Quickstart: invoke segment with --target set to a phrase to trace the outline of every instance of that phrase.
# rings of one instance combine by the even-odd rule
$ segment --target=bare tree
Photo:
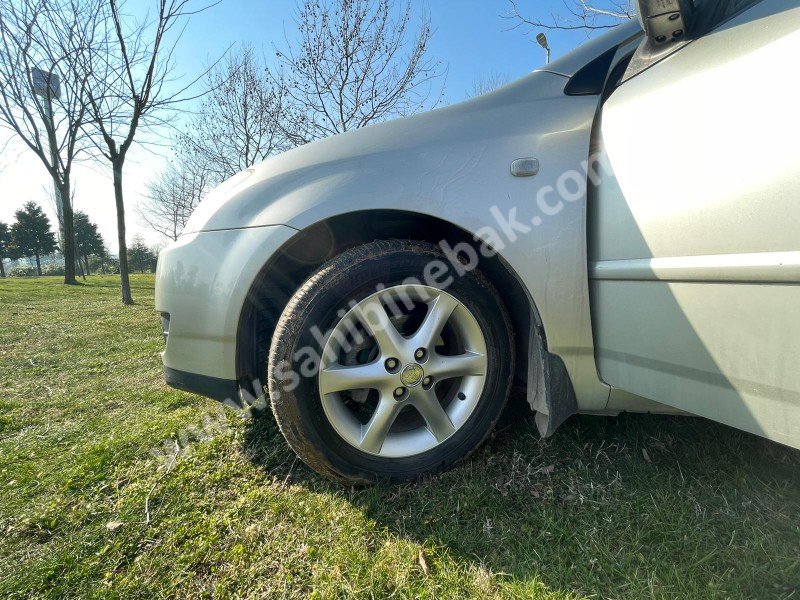
[[[508,83],[510,78],[504,74],[494,72],[488,75],[477,78],[474,80],[472,89],[468,94],[469,97],[476,97],[490,92]]]
[[[565,0],[565,13],[551,13],[545,17],[532,16],[528,13],[518,8],[519,0],[509,0],[511,10],[503,17],[516,22],[515,27],[522,27],[534,30],[584,30],[591,31],[611,28],[623,21],[635,18],[636,14],[634,0]]]
[[[214,184],[219,182],[291,146],[283,133],[282,122],[286,92],[282,80],[271,76],[264,63],[250,46],[244,44],[228,55],[220,65],[210,71],[207,77],[206,93],[197,112],[178,141],[184,154],[189,154],[190,165],[199,161],[204,164]]]
[[[154,0],[156,5],[155,17],[139,21],[124,11],[125,5],[118,0],[105,0],[101,19],[107,28],[106,44],[102,52],[88,53],[84,56],[86,63],[91,65],[92,78],[90,107],[93,127],[99,135],[98,149],[112,166],[114,195],[116,206],[122,303],[133,304],[129,278],[123,181],[124,165],[134,141],[144,131],[154,131],[164,124],[170,110],[179,103],[188,100],[186,92],[197,80],[179,89],[175,82],[173,55],[189,16],[206,9],[208,5],[192,9],[189,0]]]
[[[428,46],[432,33],[429,19],[422,17],[417,28],[413,30],[410,4],[402,4],[396,12],[394,0],[304,0],[297,16],[298,40],[285,50],[276,50],[285,78],[287,93],[286,134],[295,145],[361,127],[370,123],[417,112],[435,104],[441,98],[441,90],[435,87],[439,63],[428,56]]]
[[[210,186],[211,173],[200,164],[185,162],[175,165],[171,165],[148,184],[148,196],[137,208],[137,212],[143,225],[169,239],[176,240],[185,227],[194,209]]]
[[[80,58],[81,54],[93,52],[97,43],[97,2],[90,0],[0,0],[0,116],[0,125],[10,129],[26,146],[38,156],[53,181],[62,201],[65,268],[65,284],[76,284],[73,212],[71,190],[72,168],[76,159],[86,146],[82,127],[87,116],[89,74]]]

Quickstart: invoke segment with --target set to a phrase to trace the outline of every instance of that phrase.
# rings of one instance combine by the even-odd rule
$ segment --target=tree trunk
[[[71,203],[70,190],[70,184],[68,180],[59,187],[62,199],[63,217],[63,251],[65,266],[65,274],[64,283],[68,285],[77,285],[75,269],[76,262],[75,255],[74,223],[73,210]]]
[[[118,240],[119,250],[119,259],[121,286],[121,293],[122,303],[126,305],[132,305],[134,302],[131,293],[127,252],[124,202],[122,184],[122,170],[124,162],[124,158],[119,158],[112,162],[113,172],[113,180],[116,206],[117,216]]]
[[[37,272],[38,276],[42,276],[41,266],[40,261],[40,256],[38,252],[35,253]]]
[[[90,273],[89,267],[88,256],[87,255],[84,255],[85,272],[88,276]]]
[[[0,278],[5,278],[6,276],[5,269],[4,271],[3,259],[4,258],[0,257]]]

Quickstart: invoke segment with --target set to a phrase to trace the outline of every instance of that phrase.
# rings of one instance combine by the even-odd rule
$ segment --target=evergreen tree
[[[140,273],[149,272],[153,270],[155,266],[157,258],[155,253],[146,245],[143,238],[138,235],[134,237],[128,250],[128,256],[130,267],[132,271],[139,271]]]
[[[20,210],[15,211],[16,222],[11,227],[12,242],[20,256],[35,256],[38,275],[42,276],[40,256],[48,254],[56,250],[57,246],[55,235],[52,231],[50,221],[39,205],[29,200]]]
[[[88,216],[83,212],[79,211],[74,214],[74,225],[76,245],[76,251],[79,258],[83,260],[85,269],[85,273],[89,274],[89,256],[96,256],[101,258],[105,256],[105,247],[103,239],[98,230],[98,226],[90,221]]]

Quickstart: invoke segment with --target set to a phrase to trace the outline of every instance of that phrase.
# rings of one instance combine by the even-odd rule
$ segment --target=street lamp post
[[[551,50],[546,36],[543,32],[536,35],[536,40],[539,44],[546,52],[546,64],[549,64],[550,60]]]

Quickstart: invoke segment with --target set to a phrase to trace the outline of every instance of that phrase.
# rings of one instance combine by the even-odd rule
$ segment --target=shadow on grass
[[[624,414],[616,418],[580,416],[569,419],[550,440],[539,440],[531,414],[522,398],[512,402],[491,440],[470,459],[452,471],[412,484],[346,490],[321,478],[293,459],[268,411],[252,421],[244,440],[251,458],[270,475],[318,493],[343,495],[367,517],[392,532],[461,561],[489,569],[513,586],[543,582],[548,588],[608,596],[673,595],[788,596],[800,582],[800,567],[797,560],[800,537],[795,518],[800,512],[800,452],[697,418]]]

